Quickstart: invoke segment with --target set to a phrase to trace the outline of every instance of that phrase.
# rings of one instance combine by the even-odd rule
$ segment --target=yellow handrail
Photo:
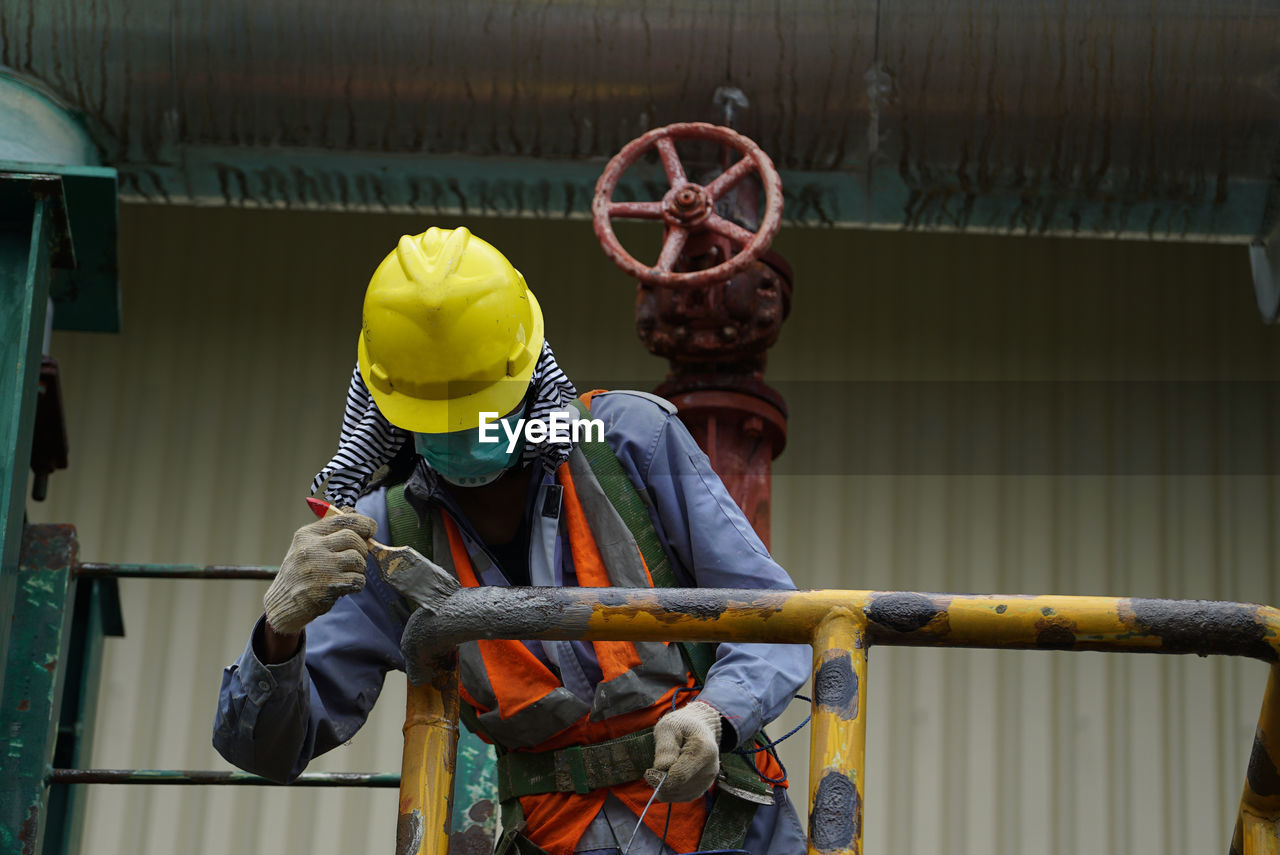
[[[436,668],[432,684],[418,686],[410,685],[407,694],[396,853],[419,852],[446,854],[448,847],[451,818],[451,802],[458,736],[459,703],[457,670],[450,661]]]
[[[439,607],[410,655],[447,663],[455,644],[483,638],[806,643],[813,645],[814,687],[809,806],[809,855],[857,855],[862,849],[866,722],[867,650],[874,645],[1070,650],[1245,656],[1272,664],[1232,845],[1232,855],[1280,855],[1280,639],[1280,610],[1268,606],[1219,602],[1068,596],[975,595],[823,590],[795,592],[716,589],[514,588],[479,587],[457,591]],[[399,836],[398,854],[446,855],[458,704],[456,671],[438,667],[431,686],[410,687],[412,723],[406,721],[406,751],[401,793],[401,830],[413,827],[412,811],[419,811],[423,834]]]

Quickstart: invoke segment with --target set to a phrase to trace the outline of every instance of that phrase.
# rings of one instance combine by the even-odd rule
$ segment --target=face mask
[[[508,433],[502,425],[489,422],[495,426],[488,429],[488,436],[498,436],[498,442],[479,442],[479,428],[440,434],[414,433],[415,448],[435,471],[451,485],[467,487],[481,486],[494,482],[519,461],[525,445],[524,434],[520,431],[518,439],[511,451],[506,451],[509,444]],[[524,407],[499,420],[514,432],[523,415]]]

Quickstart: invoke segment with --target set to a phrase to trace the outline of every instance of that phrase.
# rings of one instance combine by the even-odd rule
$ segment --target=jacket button
[[[258,688],[263,691],[269,691],[270,685],[267,681],[263,680],[258,682]]]

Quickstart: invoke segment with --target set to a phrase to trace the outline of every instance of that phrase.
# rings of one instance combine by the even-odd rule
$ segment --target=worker
[[[339,449],[312,484],[332,502],[355,510],[300,527],[264,599],[264,610],[241,657],[223,673],[213,744],[232,764],[280,782],[295,779],[312,758],[350,739],[365,720],[390,669],[406,669],[418,680],[405,626],[426,619],[386,584],[367,552],[373,535],[409,542],[467,586],[497,585],[649,587],[670,571],[674,586],[795,589],[786,572],[775,563],[668,402],[646,393],[613,390],[578,397],[545,340],[542,311],[522,276],[496,248],[463,229],[435,229],[404,238],[376,269],[366,292],[356,369],[351,376]],[[637,855],[744,849],[754,855],[801,855],[806,841],[777,762],[756,738],[763,725],[781,712],[810,672],[808,646],[720,643],[700,675],[693,646],[657,642],[511,641],[483,640],[459,647],[463,720],[497,748],[503,833],[499,852],[616,855],[626,846],[656,786],[656,798],[628,851]],[[601,424],[604,438],[550,431],[517,430],[520,424],[571,419],[587,428]],[[602,476],[599,467],[620,466],[627,478]],[[392,474],[371,487],[371,476],[388,465]],[[482,421],[501,442],[483,442]]]

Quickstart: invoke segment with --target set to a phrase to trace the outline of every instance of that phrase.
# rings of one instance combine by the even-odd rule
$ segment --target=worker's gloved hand
[[[356,513],[345,513],[328,517],[305,525],[296,531],[291,545],[273,582],[264,597],[264,608],[268,625],[278,633],[297,634],[309,622],[330,609],[340,596],[360,591],[365,585],[365,559],[369,549],[367,541],[376,532],[377,524],[372,518]]]
[[[657,797],[658,802],[684,802],[693,800],[704,794],[714,782],[719,770],[719,743],[721,732],[721,715],[716,709],[700,701],[693,701],[682,708],[664,715],[654,727],[655,755],[653,765],[645,774],[645,780],[652,788],[663,782]],[[662,782],[663,771],[669,771],[667,778]]]

